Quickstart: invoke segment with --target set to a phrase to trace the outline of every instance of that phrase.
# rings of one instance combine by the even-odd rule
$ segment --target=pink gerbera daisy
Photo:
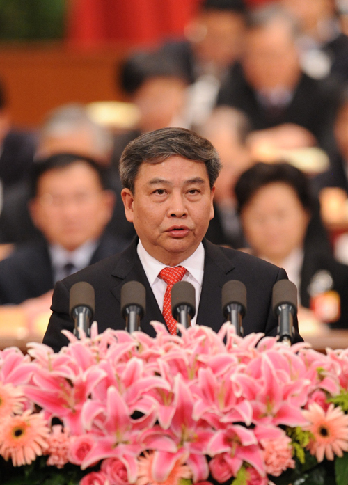
[[[43,451],[47,448],[47,440],[49,431],[45,419],[41,413],[33,414],[28,410],[21,415],[9,416],[2,421],[0,429],[0,453],[5,460],[12,459],[14,466],[20,466],[31,463],[38,455],[42,455]]]
[[[317,459],[320,463],[324,458],[325,455],[328,460],[333,460],[335,455],[342,456],[343,451],[348,451],[348,416],[343,413],[341,409],[331,404],[326,412],[317,404],[314,402],[310,404],[308,411],[303,411],[304,415],[309,422],[305,429],[310,431],[313,437],[308,446],[309,451],[316,456]]]
[[[178,485],[181,478],[189,479],[192,477],[192,473],[190,469],[184,462],[184,458],[181,458],[176,461],[173,467],[166,480],[162,482],[158,482],[153,478],[152,467],[154,457],[154,453],[149,453],[145,452],[143,456],[139,458],[138,463],[138,475],[136,485]]]
[[[25,398],[23,393],[21,389],[16,387],[9,383],[5,384],[0,383],[0,420],[14,413],[18,413],[21,411]]]

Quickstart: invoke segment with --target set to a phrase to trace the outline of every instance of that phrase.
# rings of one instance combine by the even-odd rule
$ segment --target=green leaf
[[[342,457],[336,457],[335,462],[335,468],[336,484],[339,485],[347,485],[348,483],[348,453],[344,453]]]
[[[247,470],[243,467],[241,467],[238,471],[236,478],[231,482],[231,485],[246,485],[247,481]]]
[[[343,389],[342,389],[339,395],[331,397],[328,400],[328,402],[331,402],[335,404],[335,406],[339,406],[342,410],[344,412],[348,412],[348,391]]]

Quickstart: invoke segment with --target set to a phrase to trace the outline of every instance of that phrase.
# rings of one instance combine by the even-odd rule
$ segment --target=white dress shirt
[[[68,263],[72,263],[75,268],[75,272],[80,270],[88,266],[97,246],[97,241],[88,241],[74,251],[71,252],[66,250],[59,245],[49,245],[49,251],[53,267],[54,273],[54,280],[55,282],[65,277],[64,270],[64,266]]]
[[[167,266],[160,262],[159,262],[148,253],[143,246],[140,240],[138,242],[137,251],[142,265],[161,312],[163,309],[164,297],[166,289],[166,282],[158,276],[161,270]],[[176,266],[183,266],[187,271],[182,280],[190,283],[194,286],[196,295],[196,316],[191,321],[191,325],[195,324],[197,315],[202,285],[203,281],[204,267],[205,252],[202,242],[200,244],[194,253],[188,258]]]

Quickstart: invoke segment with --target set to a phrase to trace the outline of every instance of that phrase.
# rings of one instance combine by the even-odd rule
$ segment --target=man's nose
[[[172,217],[182,217],[186,215],[187,215],[187,210],[184,196],[180,193],[173,193],[171,197],[170,198],[170,204],[168,210],[169,216]]]

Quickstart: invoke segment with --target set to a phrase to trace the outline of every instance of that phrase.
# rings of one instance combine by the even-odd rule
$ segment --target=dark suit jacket
[[[244,111],[250,120],[253,130],[271,128],[284,123],[294,123],[309,130],[316,138],[320,147],[324,149],[331,155],[335,148],[332,130],[333,123],[340,100],[340,95],[342,91],[342,85],[334,79],[316,80],[303,73],[300,78],[294,92],[292,100],[285,108],[278,110],[267,110],[259,101],[255,91],[245,78],[241,65],[236,64],[233,71],[221,87],[218,97],[217,104],[231,106]]]
[[[300,292],[301,304],[306,308],[310,308],[311,300],[309,289],[310,282],[320,271],[324,271],[330,275],[332,279],[332,290],[338,293],[340,300],[340,315],[338,319],[330,323],[330,327],[335,328],[348,328],[348,265],[338,262],[330,253],[318,250],[313,246],[304,248],[304,256],[300,276]]]
[[[42,239],[19,246],[9,257],[0,261],[0,304],[18,304],[28,299],[37,297],[42,295],[54,288],[53,269],[48,250],[47,243]],[[105,233],[102,237],[91,259],[90,264],[94,263],[98,261],[122,250],[126,247],[127,243],[110,235]]]
[[[1,148],[0,163],[0,178],[5,188],[6,187],[25,179],[29,176],[33,161],[36,144],[36,138],[34,133],[21,131],[15,129],[11,129],[3,140]]]
[[[51,307],[53,311],[43,342],[57,351],[63,346],[67,344],[67,339],[61,333],[62,328],[73,331],[73,323],[69,316],[69,294],[71,286],[77,282],[82,281],[90,283],[95,289],[95,317],[100,334],[108,328],[120,330],[125,330],[125,323],[121,316],[120,303],[121,286],[128,281],[135,280],[142,283],[146,290],[146,304],[145,315],[141,321],[141,330],[151,336],[155,336],[155,332],[150,322],[154,320],[164,323],[164,319],[158,305],[136,251],[137,239],[121,254],[112,256],[73,275],[61,281],[56,284]],[[221,308],[221,288],[228,280],[235,279],[245,283],[247,290],[247,309],[243,324],[245,334],[260,332],[273,336],[277,335],[277,321],[271,308],[271,301],[272,289],[277,280],[287,278],[284,270],[252,256],[236,250],[217,246],[204,239],[205,255],[204,276],[197,318],[197,324],[207,326],[218,332],[224,321]],[[295,340],[300,338],[296,333]]]

